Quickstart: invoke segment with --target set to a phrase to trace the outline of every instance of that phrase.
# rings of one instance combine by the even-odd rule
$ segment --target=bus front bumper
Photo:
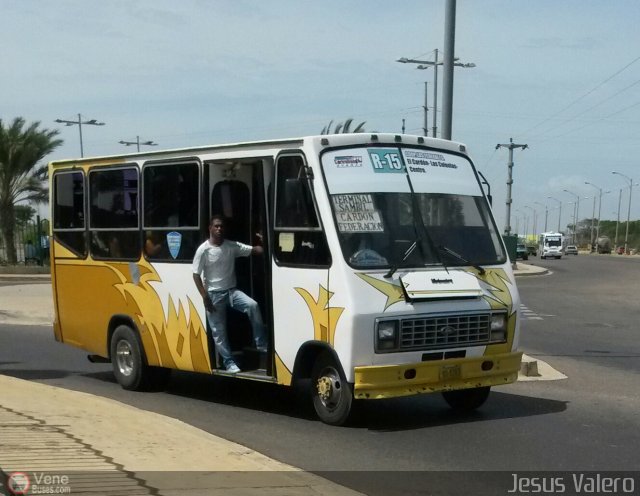
[[[354,397],[358,399],[378,399],[471,388],[509,384],[516,382],[523,352],[513,352],[487,356],[431,361],[399,365],[355,367]]]

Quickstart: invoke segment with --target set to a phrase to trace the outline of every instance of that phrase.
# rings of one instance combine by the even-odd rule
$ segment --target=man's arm
[[[264,250],[262,246],[263,237],[261,233],[256,233],[256,237],[258,240],[258,244],[252,247],[251,255],[260,255],[264,253]]]
[[[203,299],[204,306],[207,311],[215,311],[215,306],[214,306],[205,289],[200,274],[193,273],[193,279],[196,286],[199,292]]]

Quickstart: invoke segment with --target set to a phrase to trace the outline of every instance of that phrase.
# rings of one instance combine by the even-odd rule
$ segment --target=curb
[[[530,276],[545,275],[550,273],[549,269],[533,265],[525,264],[521,263],[517,263],[516,268],[513,272],[516,277]]]
[[[541,381],[545,381],[567,379],[568,377],[545,362],[541,360],[533,358],[525,354],[523,354],[518,377],[518,382]]]

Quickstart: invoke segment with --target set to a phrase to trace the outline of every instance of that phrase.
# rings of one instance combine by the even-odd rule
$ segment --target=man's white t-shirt
[[[250,255],[253,247],[236,241],[224,240],[222,244],[218,246],[212,244],[207,240],[199,246],[193,260],[192,270],[194,274],[202,275],[204,284],[207,290],[214,290],[218,291],[230,289],[236,287],[235,264],[235,258]]]

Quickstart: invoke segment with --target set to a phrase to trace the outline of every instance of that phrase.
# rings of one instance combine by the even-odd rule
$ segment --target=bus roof
[[[382,143],[419,145],[437,148],[458,153],[466,153],[466,146],[462,143],[446,140],[413,135],[385,133],[352,133],[348,134],[319,135],[294,138],[207,145],[190,147],[101,156],[56,160],[50,162],[51,167],[75,164],[92,163],[99,161],[107,161],[111,162],[134,157],[144,157],[155,158],[169,155],[192,154],[207,152],[238,151],[244,149],[265,149],[298,147],[308,143],[319,149],[326,147],[367,145]]]

